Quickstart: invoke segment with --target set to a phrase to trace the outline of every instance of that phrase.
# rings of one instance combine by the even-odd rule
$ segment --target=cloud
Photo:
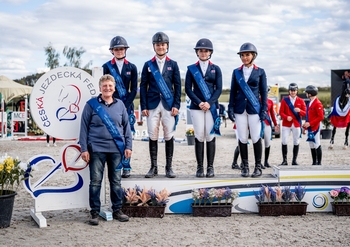
[[[92,59],[94,66],[100,66],[112,57],[108,50],[110,41],[115,35],[120,35],[127,39],[130,48],[127,53],[127,59],[136,65],[141,72],[144,62],[154,56],[151,40],[153,34],[160,30],[166,32],[170,39],[169,57],[178,62],[183,78],[185,74],[187,65],[198,61],[193,49],[199,38],[209,38],[214,44],[213,62],[220,66],[223,74],[224,86],[229,88],[232,70],[242,64],[236,53],[243,42],[251,42],[256,45],[259,53],[255,63],[265,69],[269,86],[278,83],[286,85],[291,81],[298,81],[302,86],[312,82],[318,85],[330,85],[330,69],[346,69],[350,50],[347,40],[350,23],[347,18],[350,14],[348,1],[344,0],[327,1],[321,0],[272,1],[250,0],[238,4],[234,1],[192,0],[162,1],[158,0],[148,1],[129,0],[113,1],[101,0],[97,2],[77,0],[37,1],[19,1],[0,1],[2,5],[0,12],[0,29],[2,34],[0,38],[0,74],[15,80],[43,69],[46,61],[44,48],[51,42],[56,51],[62,54],[64,46],[83,48],[87,51],[82,57],[84,65]],[[61,65],[66,61],[61,54]]]

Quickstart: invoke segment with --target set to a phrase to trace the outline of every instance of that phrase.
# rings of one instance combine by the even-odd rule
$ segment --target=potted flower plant
[[[302,201],[306,192],[305,187],[301,187],[299,183],[293,190],[288,186],[284,186],[282,189],[280,186],[273,188],[267,185],[262,185],[259,191],[254,191],[255,197],[258,201],[257,204],[259,212],[259,215],[264,216],[294,215],[305,215],[308,203]]]
[[[165,208],[171,194],[168,190],[164,188],[164,189],[158,192],[154,189],[151,188],[146,190],[145,186],[142,190],[139,186],[135,185],[135,187],[133,188],[124,189],[124,201],[122,209],[125,214],[132,217],[158,217],[163,218],[164,216]]]
[[[350,201],[349,203],[350,195],[350,189],[347,187],[342,187],[339,189],[334,189],[329,192],[330,195],[334,202],[331,202],[333,214],[340,216],[349,216],[350,214]]]
[[[329,120],[328,116],[325,116],[323,120],[322,121],[323,127],[324,127],[321,131],[322,140],[323,139],[330,139],[332,134],[331,125],[330,118]]]
[[[190,127],[192,128],[188,128],[186,131],[186,133],[187,141],[188,145],[194,145],[195,143],[195,141],[194,128]]]
[[[231,216],[232,208],[232,202],[239,196],[239,192],[226,187],[227,188],[214,189],[216,188],[207,188],[193,189],[192,192],[193,204],[191,205],[192,207],[193,216],[216,217],[220,216],[222,217]]]
[[[21,162],[18,158],[14,158],[6,154],[0,158],[0,210],[0,228],[10,227],[10,225],[14,203],[14,199],[17,193],[17,190],[21,182],[26,179],[26,171],[29,166],[25,163]]]

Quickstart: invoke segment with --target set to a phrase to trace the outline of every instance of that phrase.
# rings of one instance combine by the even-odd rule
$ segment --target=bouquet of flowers
[[[142,190],[139,186],[135,185],[135,187],[133,188],[124,189],[124,202],[134,206],[136,205],[139,206],[149,206],[166,205],[169,200],[168,198],[171,194],[171,192],[167,191],[166,188],[158,192],[154,189],[150,188],[151,189],[146,189],[145,186]]]
[[[17,191],[19,184],[27,178],[25,176],[27,168],[29,167],[27,163],[25,163],[21,162],[18,158],[14,158],[5,154],[4,156],[0,157],[0,195],[3,195],[10,194]]]
[[[349,203],[350,195],[350,189],[347,187],[342,187],[339,189],[335,189],[330,191],[329,193],[332,199],[334,199],[334,203],[338,203],[339,201],[344,202],[345,199],[347,203],[348,201]]]
[[[284,202],[289,203],[293,201],[294,198],[297,202],[301,203],[302,199],[303,199],[306,192],[305,187],[300,186],[300,184],[296,185],[294,189],[295,190],[291,190],[290,186],[285,186],[282,188],[278,186],[278,187],[273,188],[267,185],[262,185],[259,191],[254,191],[255,197],[258,201],[259,204],[266,202],[269,203],[279,203]]]
[[[223,204],[225,205],[232,204],[232,203],[235,199],[239,197],[239,192],[226,187],[226,188],[217,189],[213,188],[207,188],[193,189],[192,192],[192,197],[194,201],[194,205],[198,204],[199,205],[203,204],[205,205],[209,204],[211,205],[216,201],[217,201],[219,206],[223,200]]]

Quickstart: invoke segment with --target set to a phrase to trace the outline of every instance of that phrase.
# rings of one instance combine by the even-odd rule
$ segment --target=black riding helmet
[[[298,91],[298,85],[295,83],[290,83],[288,89],[289,90],[294,91]]]
[[[122,58],[117,58],[120,59],[124,59],[126,56],[126,51],[129,47],[126,40],[121,36],[115,36],[110,42],[110,47],[109,49],[112,54],[113,54],[112,50],[114,49],[112,48],[125,48],[125,56]]]
[[[166,43],[168,47],[167,48],[166,54],[167,52],[168,54],[169,48],[169,37],[163,32],[157,32],[157,33],[153,35],[152,39],[152,43],[153,45],[159,43]],[[164,53],[163,55],[165,55]]]
[[[209,39],[203,38],[199,40],[198,41],[194,49],[197,55],[197,50],[201,49],[205,49],[211,51],[210,56],[207,58],[209,59],[211,58],[211,54],[212,56],[214,49],[213,51],[213,46],[212,42]]]
[[[308,85],[305,89],[304,93],[305,92],[309,94],[312,96],[316,96],[318,93],[318,88],[312,85]]]
[[[254,56],[253,57],[252,61],[249,63],[252,63],[254,61],[258,54],[256,47],[251,43],[247,42],[247,43],[242,44],[240,48],[239,52],[237,52],[238,55],[242,55],[240,54],[244,52],[249,52],[253,53]]]

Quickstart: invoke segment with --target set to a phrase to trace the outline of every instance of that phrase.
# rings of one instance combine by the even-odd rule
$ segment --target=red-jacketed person
[[[289,96],[283,98],[281,102],[280,109],[279,113],[282,120],[282,154],[283,160],[280,165],[284,166],[288,165],[287,158],[287,150],[288,152],[287,144],[288,138],[291,132],[292,133],[293,139],[293,154],[292,165],[298,165],[297,160],[299,149],[299,144],[301,136],[302,121],[302,117],[306,115],[306,106],[304,100],[297,96],[298,89],[298,85],[295,83],[289,83]]]
[[[320,140],[320,127],[321,123],[324,118],[324,112],[323,105],[317,97],[318,92],[318,88],[312,85],[308,85],[305,90],[306,96],[309,98],[310,102],[307,107],[306,116],[306,120],[304,124],[303,123],[303,127],[307,132],[307,140],[311,149],[312,158],[313,162],[312,165],[321,165],[322,157],[322,152]]]

